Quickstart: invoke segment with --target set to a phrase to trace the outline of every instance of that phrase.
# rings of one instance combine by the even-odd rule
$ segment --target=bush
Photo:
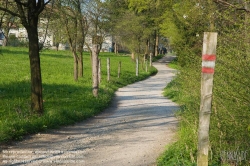
[[[10,46],[14,46],[15,47],[19,46],[19,42],[18,38],[14,35],[9,35],[8,42],[9,47]]]
[[[235,17],[231,9],[227,9],[223,14],[219,13],[218,18],[228,26],[218,26],[218,36],[217,55],[214,78],[212,109],[209,138],[210,142],[209,161],[209,165],[239,165],[243,166],[250,165],[250,154],[248,151],[250,147],[250,85],[249,73],[250,69],[250,47],[249,36],[245,34],[250,31],[250,26],[246,27],[246,22],[244,13],[237,13],[240,17]],[[180,120],[179,140],[175,144],[169,148],[161,158],[159,164],[166,163],[171,161],[188,161],[191,165],[194,156],[195,161],[197,157],[195,152],[197,148],[197,132],[200,101],[201,59],[202,50],[197,48],[202,48],[201,42],[198,39],[196,45],[189,42],[184,45],[175,45],[178,52],[178,62],[180,73],[173,82],[166,89],[165,95],[171,98],[181,104],[182,108],[178,115]],[[182,155],[182,160],[180,160],[180,156],[170,155],[171,153],[176,154],[181,152],[186,155]],[[194,36],[186,36],[188,41],[193,41]],[[239,156],[240,152],[247,152],[245,157]],[[190,151],[182,149],[186,145]],[[230,24],[225,20],[234,20]],[[230,158],[230,153],[236,156]]]

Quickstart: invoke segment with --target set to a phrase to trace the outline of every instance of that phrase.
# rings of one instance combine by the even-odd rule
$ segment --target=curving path
[[[174,75],[175,71],[167,67],[166,64],[171,57],[165,57],[153,64],[158,70],[158,74],[143,81],[132,84],[118,90],[111,106],[101,114],[95,117],[78,124],[47,133],[39,134],[33,136],[1,152],[0,154],[3,164],[8,165],[26,165],[35,166],[46,165],[103,166],[148,166],[156,165],[156,158],[164,151],[165,145],[174,141],[174,136],[177,125],[177,120],[173,114],[179,107],[168,99],[162,96],[162,91],[166,84],[170,82]],[[12,159],[13,164],[9,163]]]

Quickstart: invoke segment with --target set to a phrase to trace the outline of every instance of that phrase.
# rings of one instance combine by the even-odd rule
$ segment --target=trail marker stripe
[[[202,73],[204,73],[213,74],[214,72],[214,68],[209,68],[203,67],[202,69]]]
[[[211,61],[215,61],[216,59],[216,55],[212,54],[212,55],[205,54],[202,56],[202,60]]]
[[[213,68],[215,67],[215,61],[203,61],[202,63],[202,67]]]

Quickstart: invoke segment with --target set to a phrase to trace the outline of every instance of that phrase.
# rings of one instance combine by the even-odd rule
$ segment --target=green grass
[[[179,121],[179,127],[177,133],[177,140],[176,142],[172,144],[167,146],[165,151],[158,159],[158,166],[195,166],[196,164],[196,154],[197,150],[196,146],[197,134],[197,117],[194,117],[193,110],[191,112],[188,107],[188,106],[193,105],[191,106],[196,107],[196,111],[198,109],[196,103],[190,103],[190,100],[195,96],[189,97],[188,98],[182,90],[181,91],[181,86],[182,86],[180,82],[181,81],[179,77],[177,77],[177,78],[170,82],[167,86],[164,91],[164,96],[166,96],[172,100],[172,101],[177,102],[180,106],[180,110],[177,111],[176,115]],[[194,121],[194,123],[189,123],[190,120]]]
[[[214,75],[213,97],[212,106],[212,112],[210,122],[210,129],[209,138],[210,142],[209,157],[209,166],[221,166],[238,165],[245,166],[250,165],[250,154],[248,153],[250,136],[249,127],[249,110],[250,112],[249,101],[250,96],[249,89],[249,76],[249,59],[242,60],[242,56],[228,53],[227,56],[218,56],[216,64],[216,71]],[[192,60],[183,67],[177,66],[179,70],[177,77],[171,82],[167,86],[164,91],[164,95],[176,102],[182,107],[176,114],[179,120],[179,128],[177,134],[177,141],[173,144],[168,146],[165,151],[158,159],[158,166],[167,166],[171,165],[175,166],[191,166],[196,165],[198,139],[197,134],[200,105],[201,68],[201,58],[190,53],[188,57]],[[247,151],[247,158],[237,163],[237,160],[223,161],[221,159],[221,151],[233,152],[243,152]]]
[[[147,73],[140,68],[140,74],[137,78],[135,75],[135,63],[127,56],[118,56],[112,53],[101,53],[100,57],[102,61],[102,81],[100,85],[99,97],[95,98],[92,94],[92,88],[90,57],[88,53],[84,53],[84,77],[75,82],[73,78],[73,58],[70,51],[60,51],[46,50],[42,52],[40,56],[41,60],[43,90],[44,108],[44,114],[39,117],[30,112],[30,76],[28,50],[25,48],[3,47],[1,49],[2,53],[0,56],[0,137],[0,143],[4,143],[13,140],[18,140],[22,139],[24,135],[31,134],[59,127],[65,125],[73,124],[76,122],[81,121],[98,113],[108,106],[115,92],[118,88],[143,79],[157,72],[155,68],[150,68],[150,72]],[[106,61],[107,57],[110,57],[111,63],[111,82],[106,82]],[[118,64],[120,60],[122,64],[121,76],[118,80],[117,76]]]
[[[154,62],[164,57],[166,55],[160,54],[158,55],[153,57],[152,60]]]
[[[178,63],[178,58],[176,58],[168,64],[168,67],[175,69],[178,69],[176,70],[180,69],[180,65]]]

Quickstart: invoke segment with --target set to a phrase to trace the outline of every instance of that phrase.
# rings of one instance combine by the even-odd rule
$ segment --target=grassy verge
[[[59,127],[65,125],[73,124],[84,119],[92,116],[98,113],[108,106],[115,92],[118,88],[137,81],[144,79],[150,75],[157,72],[155,68],[150,68],[150,72],[146,72],[142,69],[140,69],[140,74],[137,78],[135,75],[135,64],[130,57],[124,56],[117,56],[111,53],[101,53],[100,57],[102,61],[102,80],[98,98],[92,97],[92,88],[90,57],[88,53],[84,53],[84,77],[77,82],[73,81],[73,60],[70,51],[59,51],[47,50],[40,53],[41,61],[43,89],[44,109],[44,113],[41,117],[36,116],[29,110],[30,94],[30,77],[28,51],[26,48],[22,48],[2,47],[2,55],[0,55],[0,89],[0,144],[12,140],[20,140],[25,135],[39,132]],[[111,60],[111,82],[106,82],[106,60],[108,56]],[[122,62],[121,78],[117,79],[117,73],[119,61]]]
[[[176,58],[172,61],[170,61],[172,62],[168,64],[169,67],[174,69],[178,69],[176,70],[180,69],[180,67],[178,63],[178,58]]]
[[[154,62],[164,57],[166,55],[160,54],[158,55],[153,57],[152,60]]]
[[[185,91],[185,87],[183,85],[182,79],[178,75],[173,81],[168,84],[164,91],[164,95],[171,99],[172,101],[177,102],[180,106],[180,110],[175,114],[179,120],[179,128],[177,134],[177,142],[172,144],[167,147],[165,152],[158,158],[158,166],[195,166],[196,164],[196,157],[195,157],[197,149],[196,147],[197,133],[197,120],[198,120],[196,115],[198,114],[197,110],[199,110],[199,106],[197,102],[192,102],[192,98],[197,98],[197,96],[192,95],[188,96]],[[194,110],[189,110],[191,106]],[[190,121],[195,122],[190,124]],[[174,63],[176,62],[171,62]]]
[[[250,138],[249,125],[250,124],[249,117],[249,80],[246,76],[247,71],[249,71],[249,60],[242,61],[240,56],[233,55],[233,56],[229,58],[222,56],[218,56],[216,71],[214,77],[212,112],[210,122],[209,141],[210,139],[209,160],[209,166],[232,166],[237,165],[242,166],[246,166],[250,165],[250,155],[248,151],[250,146],[249,142]],[[181,105],[181,109],[178,111],[177,116],[180,120],[178,133],[177,136],[178,141],[167,147],[166,151],[158,158],[158,166],[166,166],[170,165],[177,166],[191,166],[196,165],[197,151],[197,135],[198,121],[200,106],[200,100],[201,72],[200,66],[201,60],[199,56],[191,55],[193,61],[191,61],[183,67],[178,67],[179,73],[175,79],[167,86],[164,92],[164,95]],[[241,64],[241,68],[237,66],[232,69],[227,66],[228,64],[232,65],[237,64]],[[233,62],[230,61],[234,58]]]

